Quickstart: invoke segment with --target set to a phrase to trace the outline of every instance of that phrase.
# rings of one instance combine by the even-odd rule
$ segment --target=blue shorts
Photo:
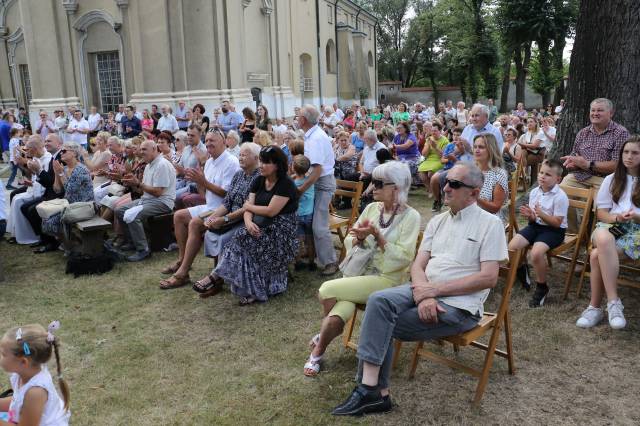
[[[541,242],[546,244],[551,249],[557,247],[564,242],[566,228],[556,228],[535,223],[533,223],[520,230],[518,234],[522,235],[532,246],[536,242]]]
[[[310,215],[297,216],[298,222],[297,231],[297,235],[301,237],[313,235],[312,224],[313,214],[308,214]]]

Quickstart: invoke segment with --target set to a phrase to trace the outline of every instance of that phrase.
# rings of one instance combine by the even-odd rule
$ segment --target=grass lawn
[[[159,270],[173,260],[176,254],[155,254],[150,260],[135,264],[120,263],[109,274],[75,279],[64,274],[64,259],[61,252],[35,256],[28,248],[0,243],[0,254],[7,280],[0,284],[0,331],[19,324],[37,322],[45,325],[53,319],[61,320],[62,360],[72,394],[72,422],[77,425],[151,425],[284,424],[297,425],[369,423],[378,424],[640,424],[640,405],[636,402],[640,386],[639,315],[640,299],[636,290],[621,289],[628,325],[625,331],[612,332],[606,323],[588,331],[575,328],[575,321],[588,302],[585,296],[576,301],[574,296],[562,303],[560,297],[565,268],[555,262],[551,281],[552,291],[545,308],[533,310],[527,306],[530,295],[517,286],[512,297],[512,308],[516,375],[509,376],[505,359],[496,359],[481,408],[473,409],[470,404],[475,388],[475,379],[425,360],[421,361],[415,381],[406,379],[413,343],[404,345],[398,369],[394,373],[392,392],[398,407],[390,414],[353,419],[336,419],[329,415],[331,409],[346,398],[352,388],[357,358],[337,341],[329,348],[321,375],[315,379],[304,378],[301,370],[308,354],[307,341],[318,331],[321,311],[314,295],[322,281],[316,274],[297,273],[287,293],[262,304],[242,308],[228,291],[203,301],[188,287],[171,291],[158,290]],[[423,213],[425,223],[431,214],[422,191],[413,191],[410,203]],[[190,275],[194,280],[209,272],[211,261],[199,256]],[[458,358],[480,363],[480,351],[462,348]],[[487,311],[498,306],[494,291],[487,302]],[[8,380],[2,380],[0,388],[8,388]]]

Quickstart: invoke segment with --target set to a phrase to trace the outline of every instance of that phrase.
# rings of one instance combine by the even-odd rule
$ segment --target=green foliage
[[[562,80],[564,76],[564,67],[559,69],[551,69],[545,70],[543,64],[541,64],[540,51],[538,48],[533,48],[532,57],[529,69],[530,84],[535,93],[542,95],[548,93],[556,87]]]

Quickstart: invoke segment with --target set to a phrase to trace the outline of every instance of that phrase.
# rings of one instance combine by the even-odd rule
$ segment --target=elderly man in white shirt
[[[82,146],[86,151],[87,147],[87,136],[90,130],[89,124],[87,120],[83,118],[82,112],[78,109],[73,112],[73,117],[70,121],[65,131],[67,135],[65,142],[74,142]]]
[[[148,164],[145,168],[142,181],[131,173],[124,176],[123,183],[130,187],[138,188],[142,194],[141,198],[116,209],[115,213],[120,221],[125,225],[126,234],[128,242],[120,248],[124,250],[136,249],[136,253],[127,257],[128,261],[135,262],[143,260],[151,255],[142,222],[149,217],[170,213],[174,207],[176,174],[173,165],[160,154],[154,141],[146,140],[141,144],[140,149],[143,159]]]
[[[502,134],[499,129],[489,122],[489,109],[487,106],[480,104],[475,104],[471,109],[469,115],[469,124],[464,129],[461,138],[467,145],[471,146],[474,139],[478,134],[489,133],[495,136],[498,146],[500,152],[502,152],[504,143]]]
[[[158,121],[157,130],[162,131],[167,131],[171,133],[171,134],[175,134],[179,130],[179,126],[177,121],[175,117],[170,113],[170,109],[168,105],[163,105],[161,108],[161,112],[162,116]]]
[[[331,107],[328,106],[324,108],[324,114],[320,120],[325,131],[329,136],[334,137],[334,128],[341,120]],[[299,122],[299,127],[301,127],[300,124]]]
[[[360,160],[360,178],[365,184],[365,188],[369,184],[373,170],[379,165],[379,162],[376,155],[378,150],[386,148],[384,144],[378,141],[377,135],[374,130],[368,129],[364,135],[365,146],[364,146]]]
[[[306,105],[301,108],[298,122],[301,129],[305,131],[304,155],[311,161],[311,172],[308,178],[298,189],[299,193],[303,194],[309,186],[314,185],[315,191],[313,221],[313,232],[315,248],[319,262],[323,266],[322,275],[334,275],[338,270],[337,258],[329,226],[329,206],[336,188],[334,173],[335,156],[333,151],[331,139],[318,125],[320,113],[313,105]]]
[[[186,173],[188,179],[197,184],[199,193],[203,194],[207,200],[205,204],[176,211],[174,218],[174,226],[178,250],[178,259],[174,264],[161,271],[166,274],[174,274],[169,278],[160,282],[160,289],[168,289],[183,286],[189,281],[189,270],[203,243],[204,234],[207,229],[204,224],[205,218],[213,211],[220,206],[235,174],[240,168],[238,159],[226,150],[225,138],[220,131],[207,132],[205,140],[206,149],[210,157],[205,163],[204,171],[199,168],[188,169]]]
[[[104,120],[101,115],[97,112],[97,108],[93,105],[90,109],[90,113],[88,117],[87,116],[87,121],[89,125],[89,137],[95,137],[100,130],[102,129]]]
[[[393,338],[408,341],[432,340],[457,334],[473,329],[483,316],[484,303],[491,289],[497,284],[499,263],[508,259],[507,245],[503,225],[500,219],[480,208],[476,202],[483,184],[483,173],[472,163],[458,163],[448,173],[449,180],[445,188],[445,202],[451,210],[436,216],[428,223],[422,242],[411,269],[411,282],[406,284],[373,293],[368,300],[362,325],[357,354],[359,361],[357,379],[358,385],[346,402],[335,408],[332,415],[358,415],[392,410],[392,404],[389,394],[391,367],[394,349]]]
[[[191,186],[186,174],[186,170],[196,168],[206,160],[207,152],[205,145],[201,141],[201,130],[200,126],[196,124],[191,124],[187,130],[186,135],[186,145],[183,151],[179,162],[173,163],[178,177],[177,184],[177,208],[183,208],[182,202],[182,198],[188,195]],[[195,185],[192,186],[195,190]]]

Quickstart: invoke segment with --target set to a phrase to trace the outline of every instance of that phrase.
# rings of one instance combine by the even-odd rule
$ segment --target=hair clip
[[[31,355],[31,352],[29,346],[27,342],[23,342],[23,351],[25,356],[27,356]]]
[[[60,327],[60,322],[57,320],[51,322],[48,326],[47,331],[48,329],[47,336],[47,341],[48,343],[52,343],[55,341],[55,337],[53,333],[53,331],[58,330]]]
[[[22,340],[22,330],[20,327],[16,332],[16,340]]]

